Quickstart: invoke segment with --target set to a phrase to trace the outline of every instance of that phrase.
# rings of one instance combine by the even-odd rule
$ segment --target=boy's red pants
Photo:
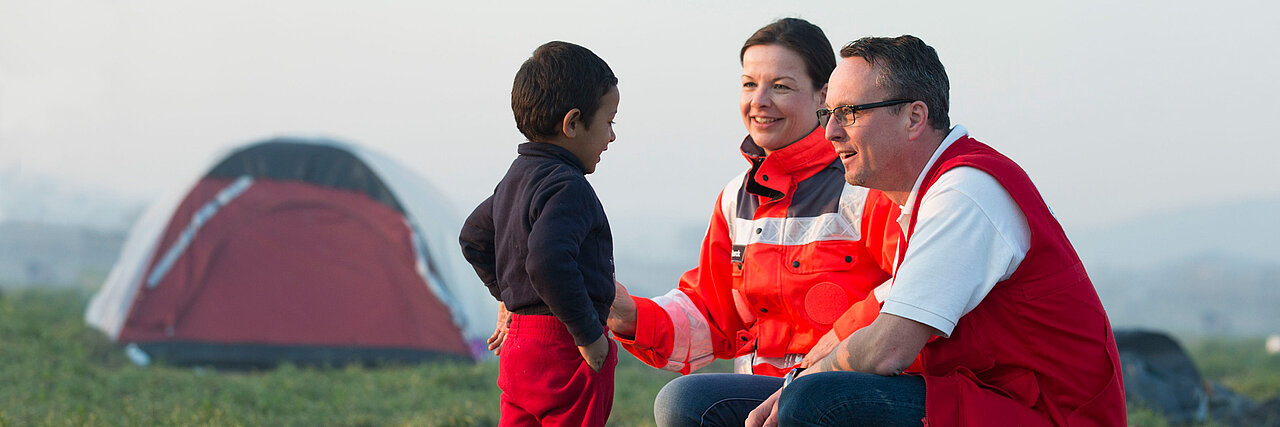
[[[614,389],[614,373],[617,362],[617,346],[611,339],[609,354],[604,365],[599,372],[593,371],[583,358],[565,326],[554,316],[512,314],[509,332],[501,346],[497,384],[502,391],[501,400],[500,426],[525,426],[536,425],[559,426],[604,426],[611,411]]]

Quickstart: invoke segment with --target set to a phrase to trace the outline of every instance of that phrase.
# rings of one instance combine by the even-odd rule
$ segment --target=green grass
[[[485,426],[497,424],[498,393],[496,363],[450,363],[372,368],[356,366],[332,369],[305,368],[286,365],[274,370],[239,372],[157,366],[142,368],[127,362],[119,348],[83,323],[83,311],[89,292],[78,289],[55,290],[4,290],[0,295],[0,426],[230,425],[449,426]],[[1261,340],[1196,339],[1186,346],[1207,379],[1219,381],[1256,400],[1280,396],[1280,357],[1263,353]],[[627,354],[621,355],[617,372],[615,401],[610,424],[621,426],[652,426],[652,403],[660,387],[676,375],[644,366]],[[1139,408],[1130,408],[1130,423],[1139,426],[1168,425],[1158,414]],[[714,370],[725,371],[727,363],[713,365]]]
[[[53,425],[201,425],[488,426],[497,424],[498,395],[496,363],[447,363],[369,368],[356,365],[331,369],[285,366],[273,370],[236,372],[162,366],[136,367],[127,361],[120,350],[99,333],[83,325],[82,313],[88,298],[85,290],[9,290],[0,295],[0,426]],[[660,387],[676,375],[647,367],[626,354],[620,356],[611,426],[652,425],[652,402]]]
[[[1186,340],[1186,349],[1193,357],[1203,376],[1208,379],[1216,380],[1237,392],[1259,402],[1280,395],[1280,355],[1266,353],[1263,338],[1250,339],[1197,338]]]

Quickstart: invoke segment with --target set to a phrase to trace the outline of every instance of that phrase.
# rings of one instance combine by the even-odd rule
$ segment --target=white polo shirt
[[[925,174],[933,167],[942,152],[968,133],[964,127],[956,125],[942,142],[917,179],[898,220],[905,236],[913,214],[918,218],[906,252],[892,279],[875,290],[877,299],[883,302],[881,311],[929,325],[949,336],[959,319],[978,305],[996,283],[1010,277],[1025,257],[1030,245],[1030,233],[1026,218],[1016,203],[994,177],[976,168],[958,167],[945,172],[930,188],[921,201],[918,214],[911,212]]]

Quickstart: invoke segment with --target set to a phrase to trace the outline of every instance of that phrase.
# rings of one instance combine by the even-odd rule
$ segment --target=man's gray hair
[[[905,35],[894,38],[876,37],[865,37],[849,43],[839,51],[842,58],[860,57],[872,65],[880,67],[880,73],[876,81],[876,86],[888,89],[888,99],[908,99],[923,101],[929,109],[929,123],[932,128],[945,131],[950,129],[949,111],[949,80],[935,50],[916,37],[909,35]]]

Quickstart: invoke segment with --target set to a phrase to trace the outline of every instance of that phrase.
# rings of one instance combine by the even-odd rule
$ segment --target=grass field
[[[356,366],[334,369],[301,368],[287,365],[270,371],[232,372],[159,366],[144,368],[133,366],[105,337],[83,325],[83,310],[89,294],[80,290],[10,290],[0,293],[0,426],[52,425],[202,425],[486,426],[497,424],[496,363],[430,365],[371,368]],[[1256,400],[1280,395],[1280,357],[1264,354],[1260,340],[1193,340],[1187,347],[1207,378],[1218,380]],[[652,369],[625,354],[620,357],[611,425],[628,426],[652,425],[652,401],[657,392],[674,374]],[[1148,411],[1136,410],[1130,414],[1133,425],[1164,425],[1162,418]],[[713,365],[721,372],[728,364]]]

